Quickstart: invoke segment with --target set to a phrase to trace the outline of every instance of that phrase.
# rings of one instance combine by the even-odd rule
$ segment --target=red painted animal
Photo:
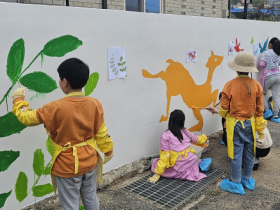
[[[196,54],[195,50],[192,54],[191,52],[189,53],[188,54],[190,59],[191,57],[191,61],[192,60],[196,58],[195,54]]]
[[[241,43],[238,44],[237,37],[236,39],[236,46],[234,47],[236,51],[237,52],[244,51],[244,49],[240,49],[240,45]]]

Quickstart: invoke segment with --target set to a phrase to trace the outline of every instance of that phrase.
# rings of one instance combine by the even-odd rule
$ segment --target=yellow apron
[[[237,122],[240,122],[242,125],[243,129],[245,128],[243,122],[245,120],[237,120],[235,117],[231,116],[227,113],[226,118],[226,122],[227,138],[228,156],[232,159],[234,159],[234,145],[233,141],[234,133],[234,128]],[[256,154],[256,145],[255,128],[255,117],[253,116],[249,119],[251,122],[252,129],[254,140],[254,154]]]
[[[97,174],[97,180],[100,184],[102,182],[103,166],[103,160],[98,150],[94,139],[91,139],[81,143],[72,146],[71,143],[72,142],[69,142],[63,146],[61,146],[57,144],[51,140],[52,143],[54,148],[54,154],[53,156],[51,170],[56,159],[62,151],[66,151],[68,149],[73,148],[73,155],[75,158],[75,173],[73,174],[77,174],[78,173],[79,159],[78,161],[77,148],[79,147],[88,145],[95,149],[98,155]],[[52,183],[54,190],[54,191],[56,195],[57,186],[56,177],[51,172]]]

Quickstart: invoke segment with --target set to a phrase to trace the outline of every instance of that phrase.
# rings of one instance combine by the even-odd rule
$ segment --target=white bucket
[[[196,146],[191,144],[190,147],[196,151],[196,155],[198,159],[200,159],[202,154],[202,152],[204,149],[204,148]]]

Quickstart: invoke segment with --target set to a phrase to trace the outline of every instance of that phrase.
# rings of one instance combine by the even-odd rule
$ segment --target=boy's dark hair
[[[280,41],[278,40],[276,40],[273,45],[273,50],[279,57],[280,55]]]
[[[269,41],[269,45],[270,44],[274,45],[275,41],[277,41],[279,39],[275,37],[273,38]]]
[[[174,110],[174,111],[170,113],[170,115],[168,125],[168,130],[170,130],[174,136],[176,136],[181,143],[182,143],[183,137],[181,131],[184,127],[185,117],[184,113],[180,110]]]
[[[60,78],[62,81],[64,78],[69,82],[72,89],[79,89],[83,88],[86,84],[88,80],[90,71],[89,70],[89,66],[79,59],[75,58],[71,58],[66,60],[61,63],[57,70]]]
[[[222,96],[222,92],[220,92],[219,95],[219,100],[220,100]]]

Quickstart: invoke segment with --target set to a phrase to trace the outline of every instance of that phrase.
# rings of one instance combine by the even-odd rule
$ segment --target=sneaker
[[[280,119],[278,118],[273,118],[272,116],[271,121],[278,123],[280,123]]]
[[[243,178],[243,175],[241,175],[241,184],[246,188],[250,190],[254,190],[255,182],[255,180],[251,177],[247,180]]]
[[[247,193],[245,192],[243,187],[241,183],[236,183],[229,181],[228,177],[227,179],[223,180],[220,184],[221,185],[219,185],[222,190],[233,193],[244,195]]]
[[[273,114],[271,110],[270,109],[264,113],[263,118],[266,119],[267,119],[273,116]]]

